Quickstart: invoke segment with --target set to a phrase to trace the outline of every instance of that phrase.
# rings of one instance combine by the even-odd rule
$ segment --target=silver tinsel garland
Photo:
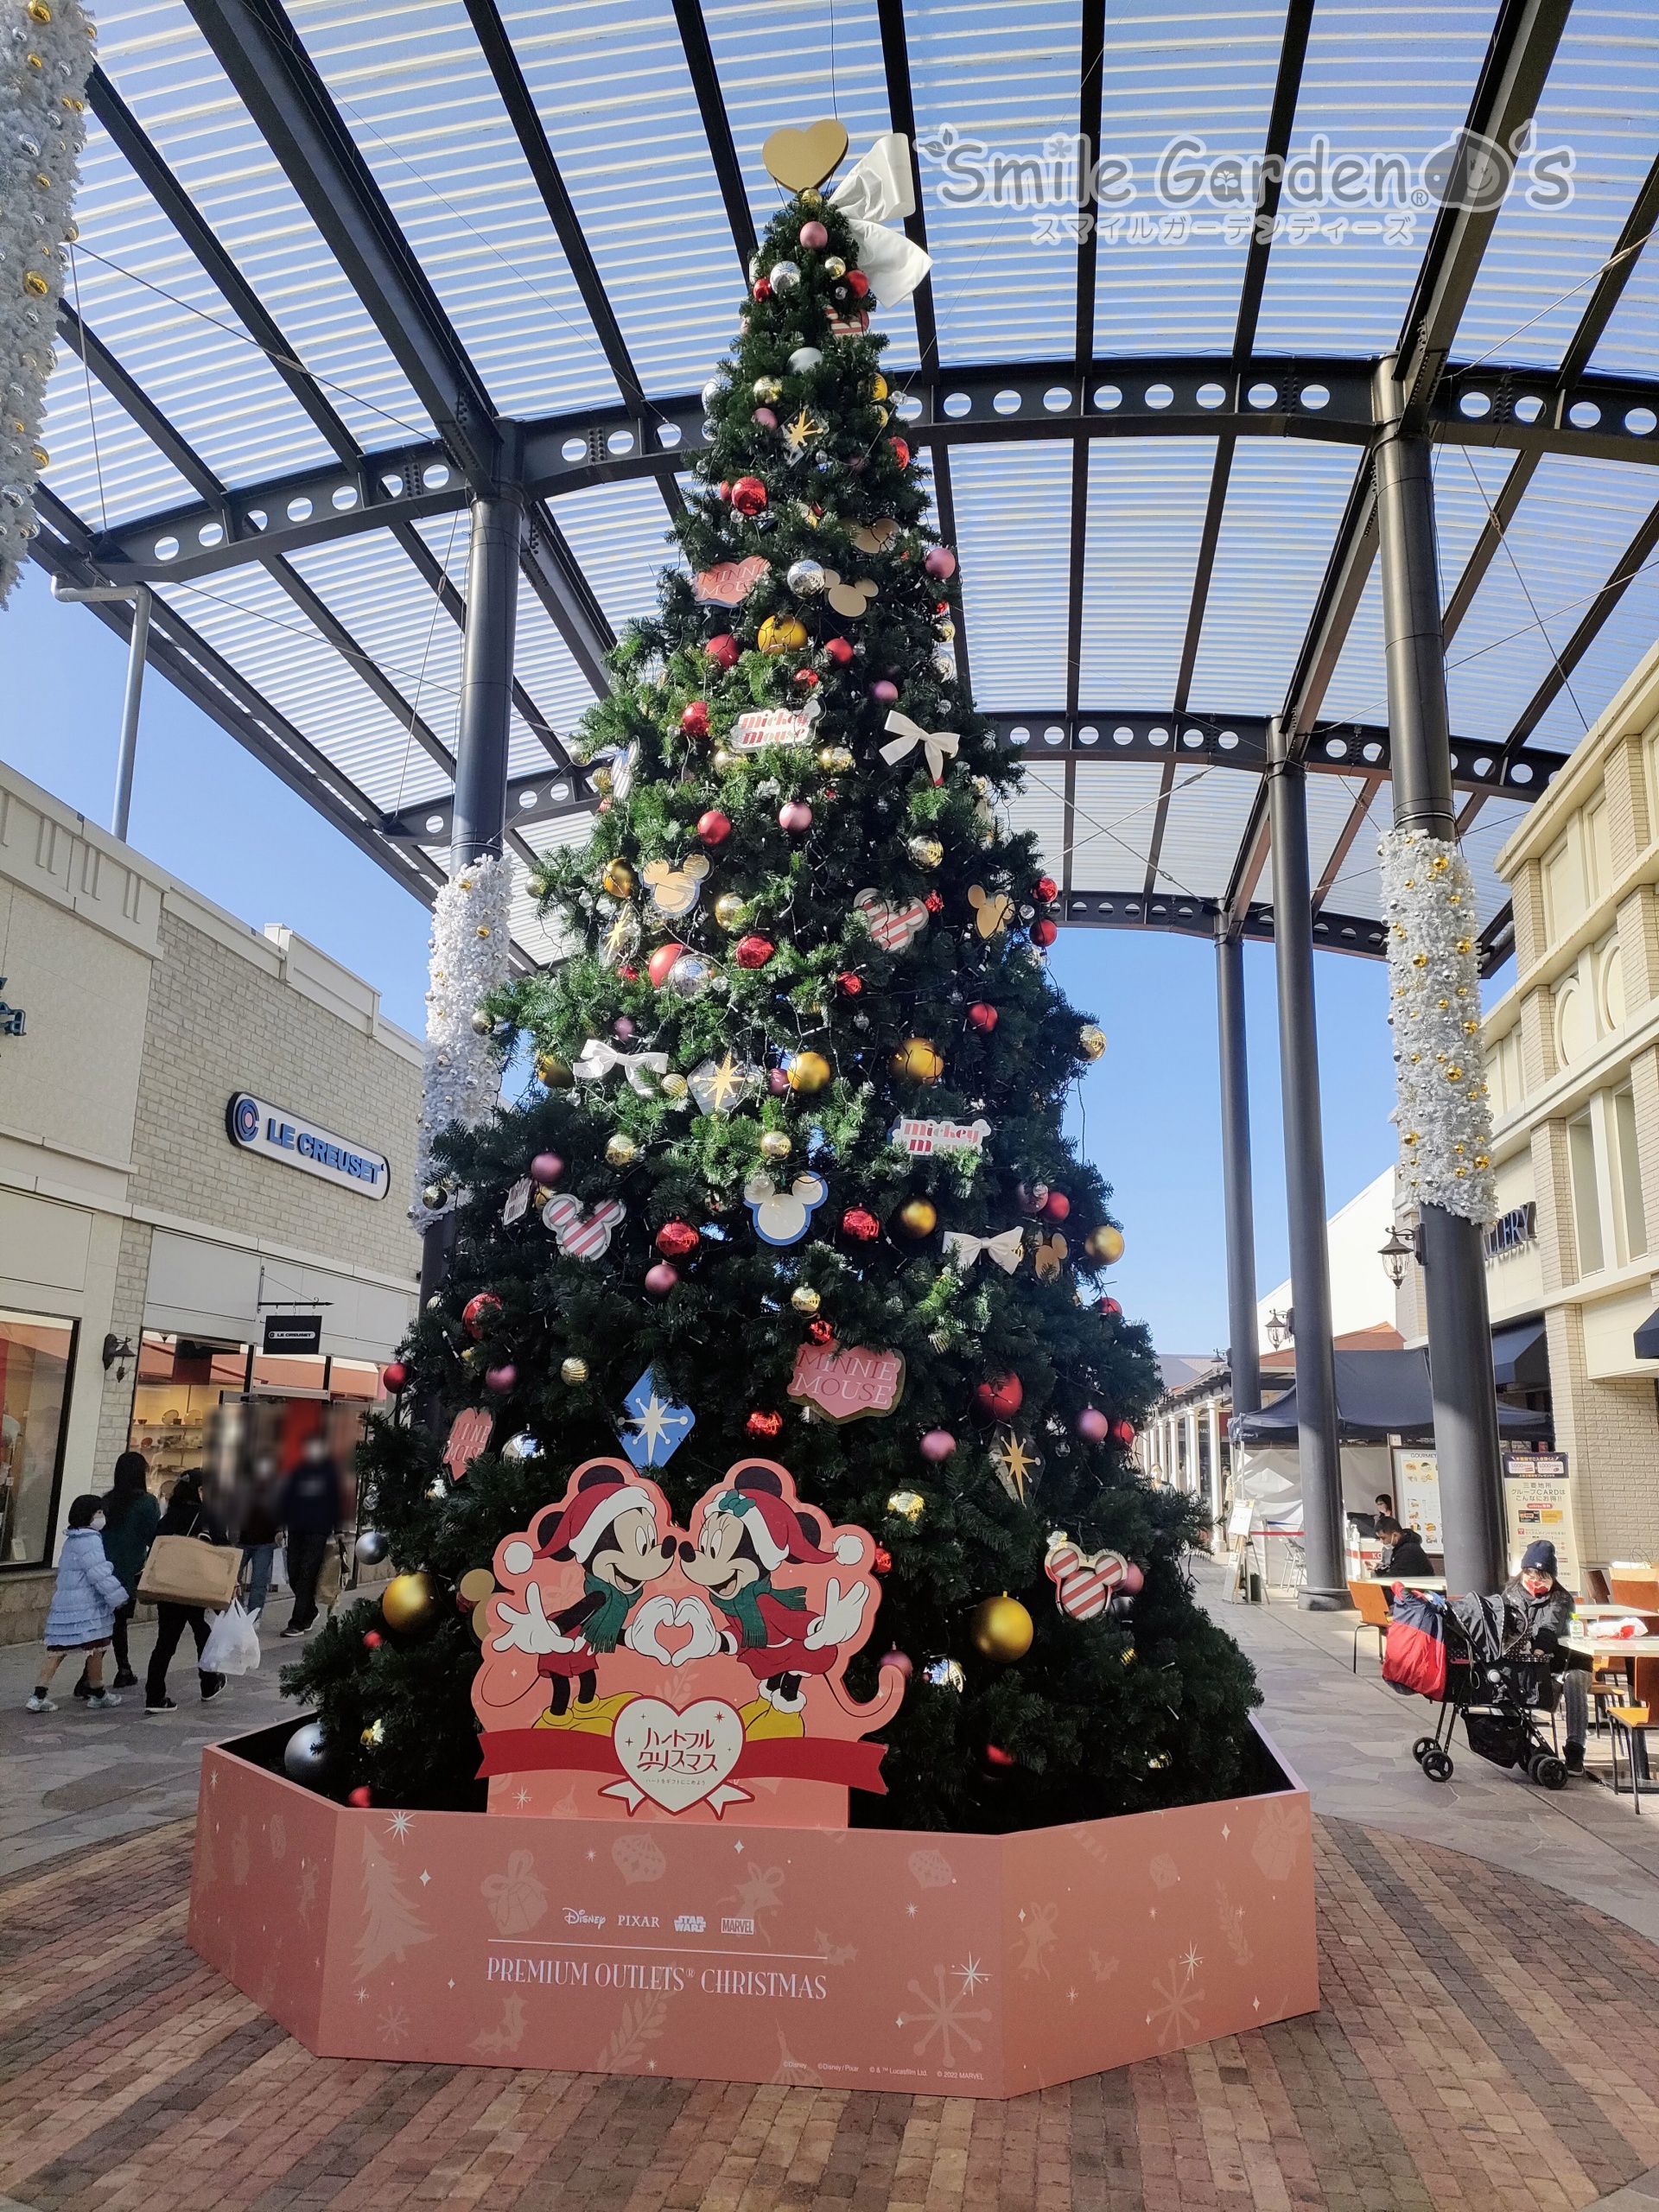
[[[1412,1198],[1484,1225],[1496,1216],[1496,1186],[1491,1164],[1491,1123],[1483,1052],[1475,895],[1469,869],[1456,843],[1409,830],[1393,830],[1380,842],[1384,921],[1387,927],[1397,1094],[1395,1111],[1403,1182]]]
[[[54,339],[67,258],[65,244],[76,235],[71,215],[85,130],[85,88],[93,58],[93,29],[77,0],[0,0],[5,32],[0,41],[0,607],[5,604],[36,528],[34,495],[36,480],[49,458],[41,442],[47,384],[55,362]]]
[[[500,1093],[501,1053],[489,1034],[475,1032],[472,1019],[481,1000],[508,976],[511,863],[497,856],[466,865],[442,887],[436,899],[432,937],[425,1060],[414,1198],[410,1217],[423,1231],[443,1210],[429,1208],[421,1193],[442,1175],[432,1154],[435,1140],[450,1124],[474,1127],[495,1108]]]

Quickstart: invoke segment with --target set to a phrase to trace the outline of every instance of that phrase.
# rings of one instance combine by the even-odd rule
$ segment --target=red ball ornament
[[[760,478],[750,475],[737,479],[732,486],[731,504],[737,512],[747,516],[752,516],[763,511],[768,504],[766,485]]]
[[[930,914],[935,915],[943,911],[944,903],[942,894],[936,890],[929,893],[924,901],[924,905]]]
[[[462,1324],[469,1336],[477,1340],[502,1311],[502,1300],[494,1294],[486,1291],[479,1293],[467,1301],[462,1311]]]
[[[1010,1372],[988,1379],[976,1385],[973,1394],[974,1408],[977,1417],[988,1421],[1008,1421],[1018,1412],[1023,1402],[1023,1389],[1018,1376]]]
[[[728,503],[730,497],[730,484],[722,480],[716,487],[716,497],[721,503]]]
[[[837,978],[837,987],[844,996],[854,997],[861,995],[864,988],[863,980],[856,974],[849,971],[841,974]]]
[[[1107,1416],[1097,1408],[1089,1406],[1077,1415],[1076,1425],[1077,1433],[1087,1441],[1093,1443],[1103,1442],[1109,1435],[1111,1425]]]
[[[654,1241],[656,1249],[665,1256],[671,1259],[684,1259],[696,1250],[700,1243],[700,1234],[690,1224],[677,1219],[664,1224],[657,1232]]]
[[[791,835],[803,834],[810,828],[813,817],[810,805],[804,801],[791,801],[785,804],[779,810],[778,818],[780,828]]]
[[[910,449],[906,440],[896,436],[887,441],[901,468],[908,465],[911,457]]]
[[[838,666],[845,667],[853,660],[855,649],[851,641],[843,637],[835,636],[826,639],[822,647],[824,657]]]
[[[1014,1768],[1017,1763],[1014,1757],[995,1744],[988,1743],[985,1748],[985,1757],[988,1765],[1000,1770],[1006,1770]]]
[[[406,1385],[408,1379],[408,1370],[404,1363],[395,1361],[387,1364],[383,1372],[383,1379],[385,1389],[393,1393],[400,1392]]]
[[[489,1369],[485,1375],[486,1388],[499,1395],[505,1395],[514,1388],[518,1380],[516,1367],[511,1363],[505,1363],[499,1366]]]
[[[833,1324],[823,1319],[815,1319],[808,1324],[807,1334],[811,1342],[819,1346],[829,1346],[836,1342],[836,1331]]]
[[[719,847],[729,837],[733,826],[729,817],[721,810],[715,809],[705,811],[699,818],[696,824],[696,833],[701,842],[710,847]]]
[[[1058,1222],[1068,1219],[1071,1211],[1070,1199],[1059,1191],[1051,1191],[1044,1201],[1040,1211],[1046,1218]]]
[[[842,1227],[844,1233],[857,1241],[868,1243],[880,1236],[880,1224],[878,1219],[865,1208],[854,1207],[847,1210],[842,1216]]]
[[[535,1156],[531,1164],[530,1172],[532,1181],[538,1185],[550,1186],[556,1183],[563,1173],[564,1163],[560,1156],[551,1152],[543,1152]]]
[[[757,302],[764,302],[770,300],[772,294],[772,287],[768,278],[762,276],[756,281],[753,288],[753,295]]]
[[[740,939],[734,949],[734,957],[738,965],[747,969],[758,969],[764,967],[775,954],[775,945],[763,936],[751,933]]]
[[[365,1633],[362,1639],[365,1647],[372,1651],[378,1649],[382,1646],[383,1638],[378,1631],[369,1630]]]
[[[820,680],[817,672],[810,668],[803,667],[795,671],[792,681],[798,687],[806,689],[817,688]]]
[[[801,246],[810,251],[822,251],[829,243],[829,234],[825,226],[815,219],[802,224],[798,234],[798,240]]]
[[[771,1440],[781,1433],[784,1425],[782,1415],[773,1411],[756,1409],[748,1415],[745,1424],[747,1433],[757,1440]]]
[[[1134,1443],[1136,1433],[1134,1425],[1126,1419],[1120,1418],[1111,1421],[1109,1425],[1109,1433],[1112,1442],[1127,1451]]]
[[[871,1562],[873,1571],[880,1576],[890,1573],[893,1563],[891,1552],[885,1547],[878,1545],[874,1548]]]
[[[690,702],[683,710],[681,718],[681,727],[684,734],[696,740],[704,740],[710,734],[710,719],[707,702],[700,699]]]
[[[360,1785],[352,1789],[348,1794],[347,1802],[352,1806],[359,1808],[369,1808],[372,1803],[372,1792],[367,1785]]]
[[[948,547],[938,545],[929,548],[924,557],[923,565],[927,575],[941,581],[947,580],[955,573],[957,564],[954,552]]]
[[[997,1007],[988,1003],[976,1002],[968,1007],[968,1020],[976,1029],[987,1035],[995,1029],[999,1017]]]
[[[677,942],[670,942],[656,949],[652,953],[647,964],[647,972],[653,987],[659,989],[664,985],[675,963],[688,948]]]
[[[1033,888],[1033,897],[1036,901],[1046,904],[1051,903],[1058,897],[1059,887],[1051,876],[1046,875],[1039,879]]]
[[[1103,1314],[1109,1318],[1121,1318],[1122,1310],[1120,1303],[1112,1298],[1105,1297],[1100,1300],[1099,1309]],[[1123,1427],[1129,1427],[1128,1423],[1123,1423]]]
[[[1043,916],[1032,923],[1029,932],[1031,942],[1040,948],[1046,949],[1053,944],[1058,935],[1058,927],[1052,919]]]
[[[706,641],[704,649],[709,657],[722,670],[729,671],[735,666],[740,657],[741,649],[735,638],[730,633],[720,633]]]
[[[847,272],[845,282],[855,297],[862,298],[868,296],[870,289],[869,281],[861,270],[852,269]]]
[[[654,1264],[646,1273],[644,1280],[645,1290],[653,1296],[666,1297],[677,1286],[679,1281],[678,1271],[665,1260]]]

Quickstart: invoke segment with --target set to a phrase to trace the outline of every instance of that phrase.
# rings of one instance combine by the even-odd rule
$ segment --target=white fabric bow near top
[[[899,133],[882,135],[830,196],[830,202],[852,227],[859,244],[859,264],[880,306],[891,308],[906,299],[931,268],[931,257],[900,232],[886,226],[916,212],[910,141]]]
[[[923,747],[931,779],[936,786],[942,783],[945,763],[957,753],[960,741],[957,733],[927,733],[895,709],[887,714],[885,728],[899,733],[893,741],[880,747],[882,760],[894,766],[918,745]]]
[[[613,1069],[623,1070],[631,1086],[645,1096],[654,1096],[662,1077],[668,1071],[669,1061],[666,1053],[643,1052],[629,1055],[600,1039],[591,1039],[585,1043],[581,1054],[573,1065],[573,1075],[579,1080],[601,1080]]]
[[[990,1237],[981,1237],[964,1232],[946,1232],[942,1242],[946,1259],[964,1272],[972,1268],[982,1255],[989,1257],[1003,1272],[1012,1274],[1020,1264],[1023,1249],[1023,1228],[1018,1225]]]

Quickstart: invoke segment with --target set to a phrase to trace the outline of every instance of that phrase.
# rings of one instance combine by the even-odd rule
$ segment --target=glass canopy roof
[[[1379,951],[1376,836],[1389,818],[1380,596],[1365,528],[1373,363],[1422,340],[1431,358],[1416,386],[1435,451],[1448,673],[1464,827],[1491,957],[1506,943],[1497,849],[1659,630],[1659,273],[1644,245],[1659,216],[1659,16],[1593,3],[1133,5],[1108,16],[1102,0],[626,0],[535,6],[455,0],[109,0],[50,410],[40,562],[63,579],[153,582],[156,664],[422,897],[442,880],[459,696],[469,459],[420,397],[404,312],[363,278],[358,242],[414,271],[420,332],[547,461],[520,598],[509,828],[518,861],[583,836],[592,793],[565,753],[610,634],[651,603],[698,391],[733,333],[752,236],[778,201],[759,151],[772,129],[838,114],[857,153],[889,128],[915,137],[931,280],[879,321],[963,568],[964,671],[1029,768],[1015,823],[1035,830],[1077,925],[1268,930],[1261,775],[1265,719],[1285,715],[1309,766],[1310,856],[1325,944]],[[1416,182],[1435,148],[1501,121],[1519,166],[1497,213],[1439,209]],[[353,185],[330,212],[274,118],[276,85],[338,137]],[[1285,190],[1254,232],[1208,164],[1288,156]],[[1055,199],[1056,163],[1081,135],[1103,159],[1099,221]],[[1332,196],[1341,156],[1406,188],[1352,206]],[[968,191],[960,149],[978,146],[1003,190]],[[514,931],[524,959],[552,950],[521,897]],[[1213,190],[1182,200],[1195,162]]]

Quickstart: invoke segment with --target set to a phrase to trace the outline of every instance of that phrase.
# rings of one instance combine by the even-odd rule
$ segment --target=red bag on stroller
[[[1443,1605],[1430,1598],[1408,1591],[1398,1582],[1393,1589],[1391,1617],[1386,1639],[1382,1673],[1383,1680],[1404,1694],[1421,1694],[1433,1700],[1445,1696],[1447,1662],[1446,1651]]]

